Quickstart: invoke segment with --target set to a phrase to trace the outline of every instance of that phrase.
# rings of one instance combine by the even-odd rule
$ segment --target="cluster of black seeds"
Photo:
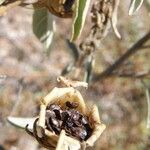
[[[52,104],[47,107],[46,116],[46,125],[48,130],[56,132],[54,133],[58,135],[59,135],[62,129],[66,131],[66,133],[70,136],[76,137],[78,140],[82,141],[87,139],[91,136],[92,132],[92,130],[89,124],[88,118],[75,109],[76,108],[78,107],[78,104],[74,102],[66,102],[67,109],[63,111],[59,105]]]

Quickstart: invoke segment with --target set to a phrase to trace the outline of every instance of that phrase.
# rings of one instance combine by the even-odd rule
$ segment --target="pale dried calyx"
[[[103,131],[105,127],[105,125],[101,124],[98,111],[97,106],[95,105],[91,107],[91,110],[86,106],[84,101],[80,92],[75,89],[71,87],[66,87],[68,88],[54,88],[51,93],[48,94],[41,102],[41,106],[39,118],[38,122],[35,125],[35,130],[36,132],[32,135],[36,135],[36,139],[44,146],[46,147],[50,147],[54,146],[56,149],[59,144],[58,140],[59,141],[63,140],[61,149],[64,145],[68,147],[72,146],[72,142],[77,144],[80,150],[84,142],[85,147],[88,146],[93,146],[94,142],[96,141]],[[79,126],[75,125],[75,123],[72,119],[72,125],[69,124],[72,129],[72,130],[68,129],[67,127],[69,122],[68,120],[70,120],[74,114],[74,113],[88,118],[89,119],[81,118],[87,123],[84,123],[88,126],[86,129],[82,122]],[[65,138],[70,139],[71,142],[66,143],[66,140],[64,142],[64,139],[60,139],[61,137],[61,132],[62,130],[65,134]],[[72,109],[68,109],[68,104],[73,104],[74,106],[75,102],[79,106]],[[77,130],[75,129],[80,130],[85,133],[80,135],[75,131]],[[61,124],[65,123],[64,118],[62,117],[67,117],[67,124],[63,125]],[[78,118],[76,124],[78,124],[80,120]],[[64,119],[56,119],[58,120],[55,119],[61,117]],[[64,116],[63,115],[63,113],[66,113],[66,116]],[[51,115],[51,118],[46,116]],[[88,133],[88,136],[83,135]],[[51,122],[49,125],[49,128],[47,124]],[[53,108],[54,109],[56,110],[52,112]],[[48,119],[48,121],[45,120]],[[88,119],[89,123],[87,121]],[[55,116],[58,115],[57,117]]]
[[[70,150],[75,150],[84,149],[89,146],[93,146],[95,142],[100,136],[104,130],[105,129],[105,125],[101,123],[97,106],[93,105],[92,107],[88,107],[85,103],[82,96],[79,91],[72,87],[68,87],[60,88],[55,87],[48,95],[41,100],[40,111],[39,115],[35,120],[33,125],[33,129],[28,129],[28,124],[26,127],[26,131],[32,136],[44,147],[49,148],[47,149],[65,150],[72,149]],[[69,82],[68,79],[67,82]]]

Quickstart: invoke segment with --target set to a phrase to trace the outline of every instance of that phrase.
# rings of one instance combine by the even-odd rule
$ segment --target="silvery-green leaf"
[[[129,15],[133,15],[134,13],[138,11],[142,4],[144,0],[132,0],[130,6],[129,11]]]
[[[54,22],[52,16],[47,9],[35,9],[33,16],[33,31],[34,33],[37,37],[44,45],[45,48],[48,49],[49,49],[53,38],[54,33],[53,32],[54,26]]]
[[[0,0],[0,6],[4,1],[6,0]]]
[[[115,0],[114,3],[114,7],[113,5],[114,8],[112,14],[111,21],[112,27],[116,36],[120,39],[121,39],[121,36],[117,28],[118,16],[118,9],[120,2],[120,0]]]
[[[25,128],[28,123],[28,129],[32,130],[33,128],[33,124],[36,118],[35,117],[33,118],[27,118],[13,117],[10,116],[7,118],[8,122],[17,127],[25,129]]]
[[[75,12],[73,20],[73,25],[72,34],[71,41],[75,41],[80,35],[84,25],[88,10],[90,3],[91,0],[76,0],[75,5],[75,7],[74,14]]]

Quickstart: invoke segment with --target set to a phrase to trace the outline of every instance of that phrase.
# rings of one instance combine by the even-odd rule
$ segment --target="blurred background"
[[[38,101],[54,88],[57,84],[56,79],[61,73],[65,66],[69,63],[73,61],[73,57],[69,47],[66,43],[66,39],[70,38],[71,22],[69,19],[63,19],[55,18],[56,22],[56,32],[50,49],[50,53],[48,56],[45,52],[42,45],[35,36],[32,31],[32,19],[33,9],[17,7],[12,9],[5,15],[0,18],[0,150],[43,150],[32,137],[22,130],[14,127],[7,122],[7,116],[11,115],[13,116],[30,117],[35,116],[39,110]],[[98,105],[102,122],[106,124],[107,128],[106,129],[95,146],[90,149],[97,150],[146,150],[150,149],[150,129],[146,128],[147,120],[147,103],[145,89],[140,79],[138,78],[111,76],[101,80],[91,81],[88,90],[83,90],[82,93],[86,101],[90,103],[95,103]],[[95,61],[93,69],[94,73],[99,73],[106,69],[111,64],[138,40],[150,30],[150,15],[147,8],[144,4],[139,11],[134,16],[128,16],[129,1],[121,1],[118,18],[118,28],[122,36],[122,40],[118,40],[111,29],[108,35],[101,41],[101,47],[94,54]],[[139,72],[145,72],[150,70],[150,47],[148,48],[143,48],[129,58],[121,69],[125,71]],[[89,30],[89,24],[87,22],[84,31],[81,38],[77,43],[77,46],[84,38],[84,37]],[[86,20],[90,23],[90,17]],[[145,81],[150,83],[150,79]],[[146,42],[149,46],[150,41]]]

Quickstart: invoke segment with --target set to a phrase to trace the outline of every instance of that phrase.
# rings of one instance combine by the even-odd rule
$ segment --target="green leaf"
[[[26,125],[28,125],[28,129],[32,129],[31,130],[33,129],[33,125],[36,118],[35,117],[33,118],[25,118],[13,117],[9,116],[7,119],[9,123],[15,126],[16,127],[20,128],[25,129]]]
[[[142,4],[144,0],[132,0],[130,6],[129,11],[129,15],[132,15],[137,12],[142,5]]]
[[[0,0],[0,5],[4,2],[6,1],[4,0]]]
[[[45,50],[49,49],[53,38],[54,32],[53,33],[54,26],[54,22],[52,16],[48,11],[47,9],[35,9],[33,16],[33,31],[34,33],[41,42],[43,43],[45,48],[47,49]]]
[[[72,33],[71,41],[75,41],[80,35],[84,25],[88,10],[90,3],[91,0],[76,0],[75,5],[74,17]]]

